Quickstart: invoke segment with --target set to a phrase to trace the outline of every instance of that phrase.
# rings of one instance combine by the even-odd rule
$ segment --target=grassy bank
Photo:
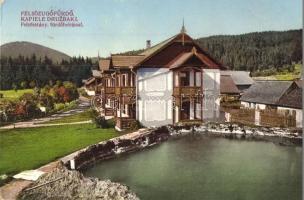
[[[36,168],[42,165],[68,154],[92,144],[118,136],[114,129],[96,129],[93,124],[82,124],[80,125],[74,125],[58,126],[35,128],[4,130],[0,130],[0,174],[14,174],[23,170]]]
[[[292,80],[300,78],[301,74],[302,66],[301,64],[295,64],[295,66],[294,71],[290,72],[286,70],[281,72],[279,72],[270,76],[262,76],[254,77],[254,79],[259,80]]]
[[[4,94],[3,95],[3,99],[11,100],[15,100],[22,96],[25,93],[33,93],[33,89],[22,89],[20,90],[16,90],[18,91],[12,90],[0,90],[0,93]]]

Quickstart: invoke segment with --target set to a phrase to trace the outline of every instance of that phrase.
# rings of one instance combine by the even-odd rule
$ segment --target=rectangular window
[[[201,72],[195,72],[195,77],[196,75],[195,79],[196,77],[195,81],[196,80],[195,86],[201,86]]]
[[[187,70],[187,72],[181,72],[179,73],[180,81],[180,86],[190,86],[190,74]]]
[[[121,86],[124,87],[128,86],[127,85],[127,74],[122,74],[121,80],[122,82]]]

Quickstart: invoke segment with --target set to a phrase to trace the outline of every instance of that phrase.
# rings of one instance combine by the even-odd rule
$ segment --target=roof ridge
[[[156,44],[145,50],[139,54],[137,55],[144,55],[145,57],[145,52],[146,52],[162,44],[165,44],[173,39],[181,33],[177,33],[179,34],[175,34],[175,35],[160,42]]]
[[[142,57],[145,55],[111,55],[111,57],[120,57],[118,56],[123,57]]]

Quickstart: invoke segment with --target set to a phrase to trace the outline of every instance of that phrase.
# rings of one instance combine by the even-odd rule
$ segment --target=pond
[[[270,142],[264,142],[237,140],[232,140],[198,135],[196,136],[187,136],[176,139],[172,139],[159,145],[134,153],[119,156],[118,158],[101,162],[83,172],[86,176],[97,177],[101,179],[107,179],[125,184],[143,200],[245,200],[301,200],[302,164],[302,147],[290,147],[277,145]]]

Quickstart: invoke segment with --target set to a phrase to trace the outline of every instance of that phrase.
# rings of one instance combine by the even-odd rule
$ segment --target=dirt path
[[[23,128],[39,127],[52,126],[59,125],[76,124],[91,123],[91,120],[86,121],[69,123],[51,124],[42,124],[44,123],[55,119],[59,119],[64,117],[73,115],[79,113],[83,112],[90,107],[90,102],[87,98],[83,97],[80,97],[79,99],[79,103],[77,107],[68,111],[52,115],[47,117],[35,119],[29,120],[31,121],[18,122],[14,124],[9,125],[0,127],[0,129],[4,129]]]

